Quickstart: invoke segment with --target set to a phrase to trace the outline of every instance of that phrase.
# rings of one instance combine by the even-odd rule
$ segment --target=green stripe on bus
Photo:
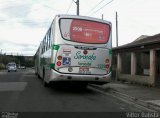
[[[50,63],[50,68],[54,68],[55,66],[55,64],[53,62],[51,65]]]
[[[58,45],[52,45],[52,49],[54,50],[58,50],[60,46]]]
[[[110,66],[109,70],[111,73],[112,69],[112,66]]]
[[[109,49],[109,54],[112,55],[112,49]]]

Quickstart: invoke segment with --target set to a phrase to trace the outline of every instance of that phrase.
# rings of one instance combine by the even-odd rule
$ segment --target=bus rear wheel
[[[43,86],[45,87],[49,87],[50,83],[47,83],[45,80],[45,71],[43,69]]]
[[[43,86],[45,87],[49,87],[49,83],[47,83],[43,78]]]

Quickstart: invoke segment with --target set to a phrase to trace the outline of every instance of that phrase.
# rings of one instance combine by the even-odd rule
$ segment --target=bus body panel
[[[61,73],[72,74],[76,74],[83,75],[81,74],[98,75],[102,75],[107,74],[110,72],[111,62],[111,57],[110,50],[108,49],[103,48],[87,47],[82,46],[64,45],[59,45],[60,48],[59,49],[57,52],[57,54],[55,64],[55,70],[56,70]]]
[[[52,70],[52,72],[50,76],[51,77],[45,80],[49,83],[51,81],[70,81],[74,82],[74,81],[76,82],[81,81],[89,83],[94,83],[94,84],[98,83],[96,84],[103,83],[107,83],[111,81],[111,74],[112,74],[111,72],[105,75],[82,75],[80,76],[76,74],[63,74],[58,72],[54,70]]]

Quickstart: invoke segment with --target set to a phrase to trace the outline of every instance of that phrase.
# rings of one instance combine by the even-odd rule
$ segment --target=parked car
[[[17,67],[15,62],[11,62],[7,64],[7,68],[8,72],[13,71],[17,72],[15,71],[17,71]]]
[[[26,67],[24,66],[19,67],[22,69],[26,69]]]

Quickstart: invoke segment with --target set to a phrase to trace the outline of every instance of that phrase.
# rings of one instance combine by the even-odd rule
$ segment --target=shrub
[[[0,63],[0,70],[5,69],[5,65],[2,63]]]

